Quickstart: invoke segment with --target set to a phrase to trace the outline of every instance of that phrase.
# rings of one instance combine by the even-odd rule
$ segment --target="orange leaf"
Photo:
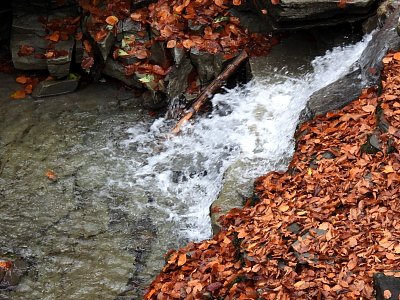
[[[222,4],[224,4],[224,0],[214,0],[214,2],[217,6],[222,7],[226,7]]]
[[[105,21],[106,21],[106,23],[113,26],[117,23],[118,23],[119,19],[115,16],[111,16],[107,17]]]
[[[192,40],[188,39],[187,39],[182,42],[182,43],[184,47],[188,49],[194,46],[195,44]]]
[[[382,172],[385,173],[394,173],[395,171],[391,165],[387,165]]]
[[[139,12],[133,12],[130,16],[132,20],[136,21],[140,21],[142,17],[142,14]]]
[[[233,4],[237,6],[240,5],[241,5],[241,0],[233,0]]]
[[[343,9],[344,8],[346,7],[346,0],[339,0],[338,5],[338,7]]]
[[[54,32],[50,35],[46,37],[49,40],[53,42],[58,42],[60,38],[60,33],[57,31]]]
[[[25,86],[25,90],[24,90],[26,94],[31,94],[33,89],[33,88],[32,84],[29,84]]]
[[[92,49],[92,47],[89,41],[87,40],[85,40],[83,41],[84,47],[87,53],[91,53]]]
[[[291,208],[289,206],[285,204],[281,204],[278,208],[281,212],[285,212],[289,210]]]
[[[25,84],[28,83],[29,79],[30,81],[30,78],[23,75],[20,75],[22,76],[18,76],[16,79],[16,82],[21,84]]]
[[[280,3],[280,0],[271,0],[271,3],[274,5],[276,5]]]
[[[19,90],[17,91],[10,95],[12,96],[9,96],[13,99],[22,99],[26,97],[26,95],[25,91],[21,90]]]
[[[19,50],[18,53],[19,56],[27,56],[31,55],[35,52],[35,48],[27,45],[22,45]]]
[[[0,260],[0,269],[6,269],[6,270],[11,268],[12,264],[12,261],[8,261]]]
[[[393,58],[396,60],[400,60],[400,52],[396,52],[395,54],[394,52]]]
[[[167,44],[167,48],[174,48],[176,45],[176,40],[169,40]]]
[[[47,170],[45,174],[45,175],[48,179],[52,181],[56,181],[58,180],[58,176],[55,172],[51,170]]]
[[[390,291],[391,290],[384,290],[384,299],[390,299],[392,295]]]
[[[366,112],[369,112],[370,113],[375,111],[375,106],[373,105],[366,105],[362,107],[362,110]]]
[[[185,253],[181,254],[180,253],[178,260],[178,266],[181,266],[185,264],[187,260],[187,257]]]

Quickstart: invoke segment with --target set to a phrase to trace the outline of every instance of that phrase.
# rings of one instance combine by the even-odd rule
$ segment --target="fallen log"
[[[200,94],[196,99],[189,110],[179,121],[175,126],[172,131],[172,133],[176,134],[180,132],[180,127],[184,124],[190,119],[191,119],[193,115],[199,111],[199,110],[210,97],[216,93],[216,92],[224,83],[237,69],[248,57],[246,50],[243,50],[240,55],[235,58],[235,60],[230,63],[223,72],[208,85]]]

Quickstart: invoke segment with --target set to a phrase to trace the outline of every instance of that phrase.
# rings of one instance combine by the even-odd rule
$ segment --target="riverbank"
[[[259,201],[254,207],[250,200],[243,209],[233,209],[221,219],[222,231],[211,239],[200,243],[191,243],[177,251],[171,251],[166,258],[167,263],[160,275],[151,284],[145,299],[200,299],[214,299],[222,297],[226,299],[311,299],[324,297],[329,299],[373,297],[373,277],[375,273],[399,269],[400,254],[399,233],[399,180],[400,121],[399,114],[400,100],[398,83],[400,75],[400,52],[385,56],[382,78],[382,92],[379,97],[376,88],[363,91],[359,98],[339,111],[323,115],[303,124],[298,130],[296,151],[288,171],[284,173],[272,172],[258,179],[255,188]]]

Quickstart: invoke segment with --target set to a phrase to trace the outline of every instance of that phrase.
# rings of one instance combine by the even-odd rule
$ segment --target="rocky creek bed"
[[[314,57],[337,45],[351,44],[361,39],[360,30],[350,31],[350,26],[332,30],[318,29],[297,32],[272,51],[270,58],[251,58],[247,68],[254,78],[252,83],[216,96],[212,102],[213,112],[185,128],[182,135],[172,138],[168,135],[170,124],[164,118],[154,119],[144,107],[159,107],[153,96],[135,97],[131,89],[107,78],[105,83],[98,82],[67,95],[38,99],[10,100],[9,96],[19,89],[14,75],[0,74],[0,200],[0,299],[140,299],[146,287],[164,264],[163,255],[167,249],[180,247],[190,240],[201,240],[210,237],[209,207],[216,198],[227,203],[214,202],[211,212],[216,232],[223,225],[216,222],[217,216],[233,207],[241,206],[246,196],[251,194],[253,178],[272,170],[285,169],[293,153],[293,135],[300,113],[311,94],[315,92],[301,116],[301,121],[328,110],[344,106],[343,102],[334,102],[325,107],[318,106],[318,90],[331,82],[322,92],[337,98],[341,95],[355,95],[363,85],[377,79],[381,56],[398,42],[394,29],[396,17],[392,15],[389,24],[377,34],[351,48],[338,48],[310,64]],[[185,286],[184,280],[170,281],[163,287],[158,284],[167,277],[165,272],[153,285],[148,296],[163,295],[164,289],[183,297],[191,293],[202,292],[204,297],[214,296],[230,282],[217,283],[209,287],[199,281]],[[375,10],[373,1],[355,1],[333,23],[366,18]],[[166,270],[176,262],[184,272],[192,257],[181,250],[170,257]],[[26,30],[44,30],[41,26],[31,28],[16,17],[13,21],[14,42],[26,43],[23,38],[15,40],[15,34],[27,34]],[[338,11],[337,7],[330,4],[313,16],[314,24],[324,24],[324,13]],[[204,76],[215,76],[214,56],[208,68],[204,62],[196,65],[193,61],[187,65],[204,70]],[[117,68],[111,75],[134,87],[138,83],[127,82],[123,68]],[[49,72],[63,71],[63,78],[70,70],[61,62]],[[370,22],[375,25],[389,16],[386,10]],[[218,245],[221,234],[202,245]],[[362,16],[355,13],[357,5],[367,5]],[[281,25],[310,26],[310,24],[290,23],[285,19]],[[277,21],[286,10],[273,12]],[[11,8],[7,5],[0,13],[7,15]],[[290,7],[290,1],[282,1],[282,7]],[[346,81],[354,83],[349,91]],[[50,68],[51,60],[42,68]],[[341,61],[341,69],[334,65]],[[370,50],[363,52],[368,43]],[[14,55],[14,60],[24,59]],[[351,69],[350,76],[343,76]],[[171,280],[177,279],[170,273]]]

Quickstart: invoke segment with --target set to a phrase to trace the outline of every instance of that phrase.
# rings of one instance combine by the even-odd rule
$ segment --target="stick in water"
[[[199,110],[204,104],[224,83],[237,69],[241,64],[244,61],[249,57],[245,49],[240,54],[240,55],[236,57],[234,61],[230,63],[224,71],[216,78],[201,92],[192,105],[190,109],[179,121],[175,126],[171,132],[175,134],[179,133],[181,126],[186,123],[190,119],[191,119],[193,115],[199,111]]]

